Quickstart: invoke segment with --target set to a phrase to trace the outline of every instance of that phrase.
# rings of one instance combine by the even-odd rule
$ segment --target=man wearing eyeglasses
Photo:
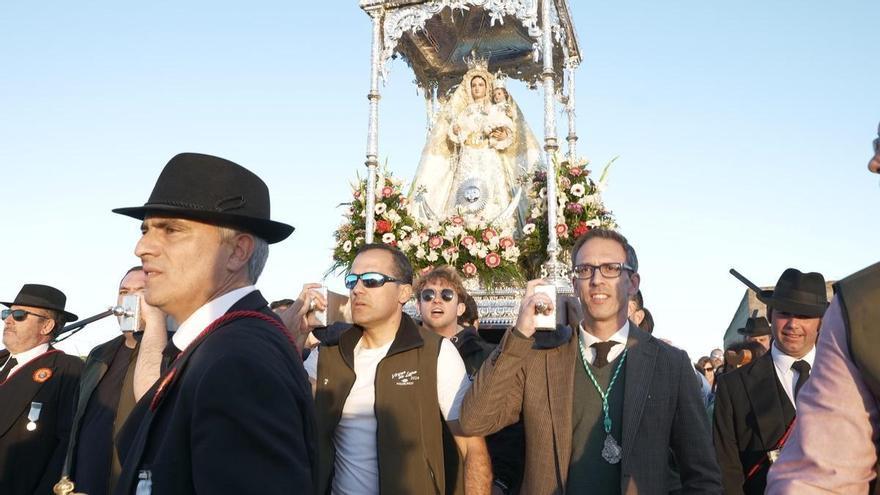
[[[628,302],[639,288],[640,279],[635,251],[621,234],[607,229],[594,229],[580,238],[572,249],[573,287],[583,309],[583,319],[577,331],[564,326],[549,332],[535,332],[536,310],[552,308],[555,302],[535,289],[543,280],[529,281],[515,327],[508,331],[500,345],[500,352],[483,365],[465,399],[461,423],[466,434],[488,435],[522,418],[525,430],[526,458],[522,493],[535,494],[579,493],[606,494],[632,493],[663,494],[679,489],[684,493],[721,493],[721,484],[698,382],[686,353],[656,339],[627,320]],[[670,470],[670,457],[674,458],[680,479]]]
[[[797,399],[797,425],[776,463],[771,467],[768,477],[767,494],[806,495],[833,493],[878,493],[878,441],[880,426],[880,350],[878,326],[880,319],[880,263],[875,263],[838,282],[835,296],[823,318],[817,346],[815,367]],[[872,173],[880,173],[880,126],[874,143],[874,154],[867,166]]]
[[[25,284],[12,302],[0,302],[10,308],[2,310],[4,350],[0,351],[0,494],[51,493],[52,487],[59,477],[70,432],[74,406],[73,402],[83,365],[80,359],[53,348],[50,344],[66,323],[77,320],[77,316],[65,310],[66,297],[60,290],[46,285]]]
[[[413,270],[406,256],[396,248],[382,244],[370,244],[360,248],[345,280],[350,296],[353,324],[335,339],[327,338],[307,357],[306,368],[315,388],[319,460],[318,493],[397,494],[452,493],[489,494],[491,482],[491,468],[483,439],[462,436],[458,423],[460,404],[470,383],[463,362],[451,342],[418,325],[401,310],[412,295]]]

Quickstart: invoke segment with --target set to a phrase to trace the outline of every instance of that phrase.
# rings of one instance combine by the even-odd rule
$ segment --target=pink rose
[[[494,252],[490,252],[485,258],[486,265],[490,268],[494,268],[498,267],[501,263],[501,258],[498,254]]]
[[[462,270],[464,274],[468,277],[472,277],[476,275],[477,273],[477,268],[475,264],[468,262],[463,265]]]
[[[573,168],[569,169],[569,174],[574,177],[579,177],[583,172],[581,168],[577,167],[571,167]]]
[[[433,236],[429,239],[428,244],[431,249],[440,247],[443,243],[443,239],[439,236]]]
[[[461,243],[466,248],[476,244],[476,239],[472,236],[469,235],[462,238]]]
[[[568,237],[568,226],[565,224],[557,224],[555,229],[558,236],[565,238]]]
[[[514,246],[515,242],[514,241],[511,237],[505,237],[500,240],[499,245],[502,249],[506,249]]]
[[[384,186],[381,192],[381,193],[383,197],[390,197],[393,193],[394,192],[393,188],[389,186]]]

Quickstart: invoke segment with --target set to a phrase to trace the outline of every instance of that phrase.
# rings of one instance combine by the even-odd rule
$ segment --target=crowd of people
[[[63,326],[76,320],[62,291],[47,285],[26,283],[2,312],[4,349],[0,356],[0,494],[299,493],[314,494],[811,493],[867,493],[876,490],[879,380],[878,340],[880,264],[841,280],[830,303],[823,275],[786,268],[773,290],[757,294],[767,306],[767,318],[751,317],[741,331],[746,342],[691,362],[685,352],[652,335],[654,320],[641,299],[639,261],[633,243],[616,231],[597,228],[580,237],[571,252],[574,312],[538,289],[545,281],[529,280],[514,324],[495,345],[480,337],[478,309],[454,268],[441,266],[417,278],[406,256],[388,244],[362,245],[344,281],[349,293],[349,321],[322,321],[330,304],[318,284],[306,284],[298,297],[269,303],[255,286],[268,257],[268,245],[288,238],[294,228],[270,218],[268,187],[246,168],[215,156],[183,153],[165,166],[146,204],[113,211],[139,220],[142,236],[134,249],[142,264],[122,273],[118,296],[140,295],[139,327],[93,349],[84,362],[51,347]],[[538,317],[557,311],[568,314],[554,330],[541,327]],[[880,172],[880,137],[869,169]],[[415,299],[417,319],[403,310]]]

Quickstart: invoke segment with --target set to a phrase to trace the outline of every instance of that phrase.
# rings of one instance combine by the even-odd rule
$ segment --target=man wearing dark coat
[[[551,310],[557,303],[534,288],[549,282],[535,279],[527,284],[515,327],[507,331],[496,351],[482,366],[464,400],[461,425],[467,435],[489,435],[522,418],[525,438],[525,462],[522,493],[554,495],[563,493],[618,494],[622,493],[665,494],[680,488],[683,493],[721,493],[720,473],[712,450],[710,430],[695,373],[686,352],[663,343],[627,320],[627,303],[639,288],[640,278],[636,253],[625,237],[614,231],[596,228],[579,238],[572,249],[574,291],[581,303],[583,319],[577,329],[559,325],[555,331],[536,331],[536,313]],[[674,456],[679,475],[670,471],[670,455]]]
[[[0,351],[0,494],[48,494],[60,476],[64,453],[70,433],[74,398],[83,364],[80,359],[53,348],[50,343],[66,322],[75,321],[77,316],[65,310],[66,297],[60,290],[46,285],[25,284],[13,302],[0,302],[11,309],[2,310],[4,350]]]
[[[796,396],[808,379],[815,357],[815,346],[821,319],[828,305],[824,276],[818,273],[805,273],[790,267],[782,273],[773,291],[761,291],[757,298],[767,305],[773,337],[770,351],[748,364],[718,377],[714,413],[714,439],[726,494],[764,494],[768,470],[787,438],[796,416]]]
[[[62,476],[71,479],[79,491],[92,495],[106,495],[112,491],[120,474],[121,466],[115,446],[114,439],[134,407],[136,401],[133,386],[134,373],[140,335],[144,330],[145,325],[158,325],[161,329],[165,329],[165,317],[162,312],[144,303],[141,296],[147,279],[140,265],[128,270],[119,283],[117,305],[122,307],[124,296],[138,296],[140,306],[138,326],[133,325],[116,337],[95,347],[87,357],[75,402],[76,408]]]
[[[145,206],[113,210],[141,220],[142,235],[135,249],[147,276],[144,301],[170,315],[180,325],[165,349],[166,367],[159,379],[137,404],[117,442],[124,465],[114,494],[226,493],[247,494],[313,493],[314,476],[314,416],[310,386],[292,337],[254,285],[268,257],[268,244],[281,241],[290,235],[294,227],[270,220],[269,189],[259,177],[238,164],[213,156],[185,152],[172,158],[160,176]],[[138,362],[153,363],[156,342],[166,340],[166,332],[151,332],[148,326],[142,341]]]

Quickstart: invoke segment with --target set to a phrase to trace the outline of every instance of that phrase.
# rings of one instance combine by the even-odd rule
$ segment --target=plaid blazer
[[[660,341],[631,323],[627,345],[628,352],[624,370],[625,375],[622,438],[623,459],[620,485],[622,493],[654,494],[667,493],[676,483],[670,472],[670,458],[676,461],[683,493],[722,493],[720,474],[712,445],[707,415],[700,394],[699,384],[686,353]],[[526,458],[522,494],[564,494],[572,448],[572,412],[574,373],[581,368],[577,347],[577,333],[565,326],[552,333],[540,332],[529,340],[514,330],[508,331],[501,343],[482,367],[464,400],[460,423],[466,434],[485,436],[515,422],[522,416],[525,430]]]

